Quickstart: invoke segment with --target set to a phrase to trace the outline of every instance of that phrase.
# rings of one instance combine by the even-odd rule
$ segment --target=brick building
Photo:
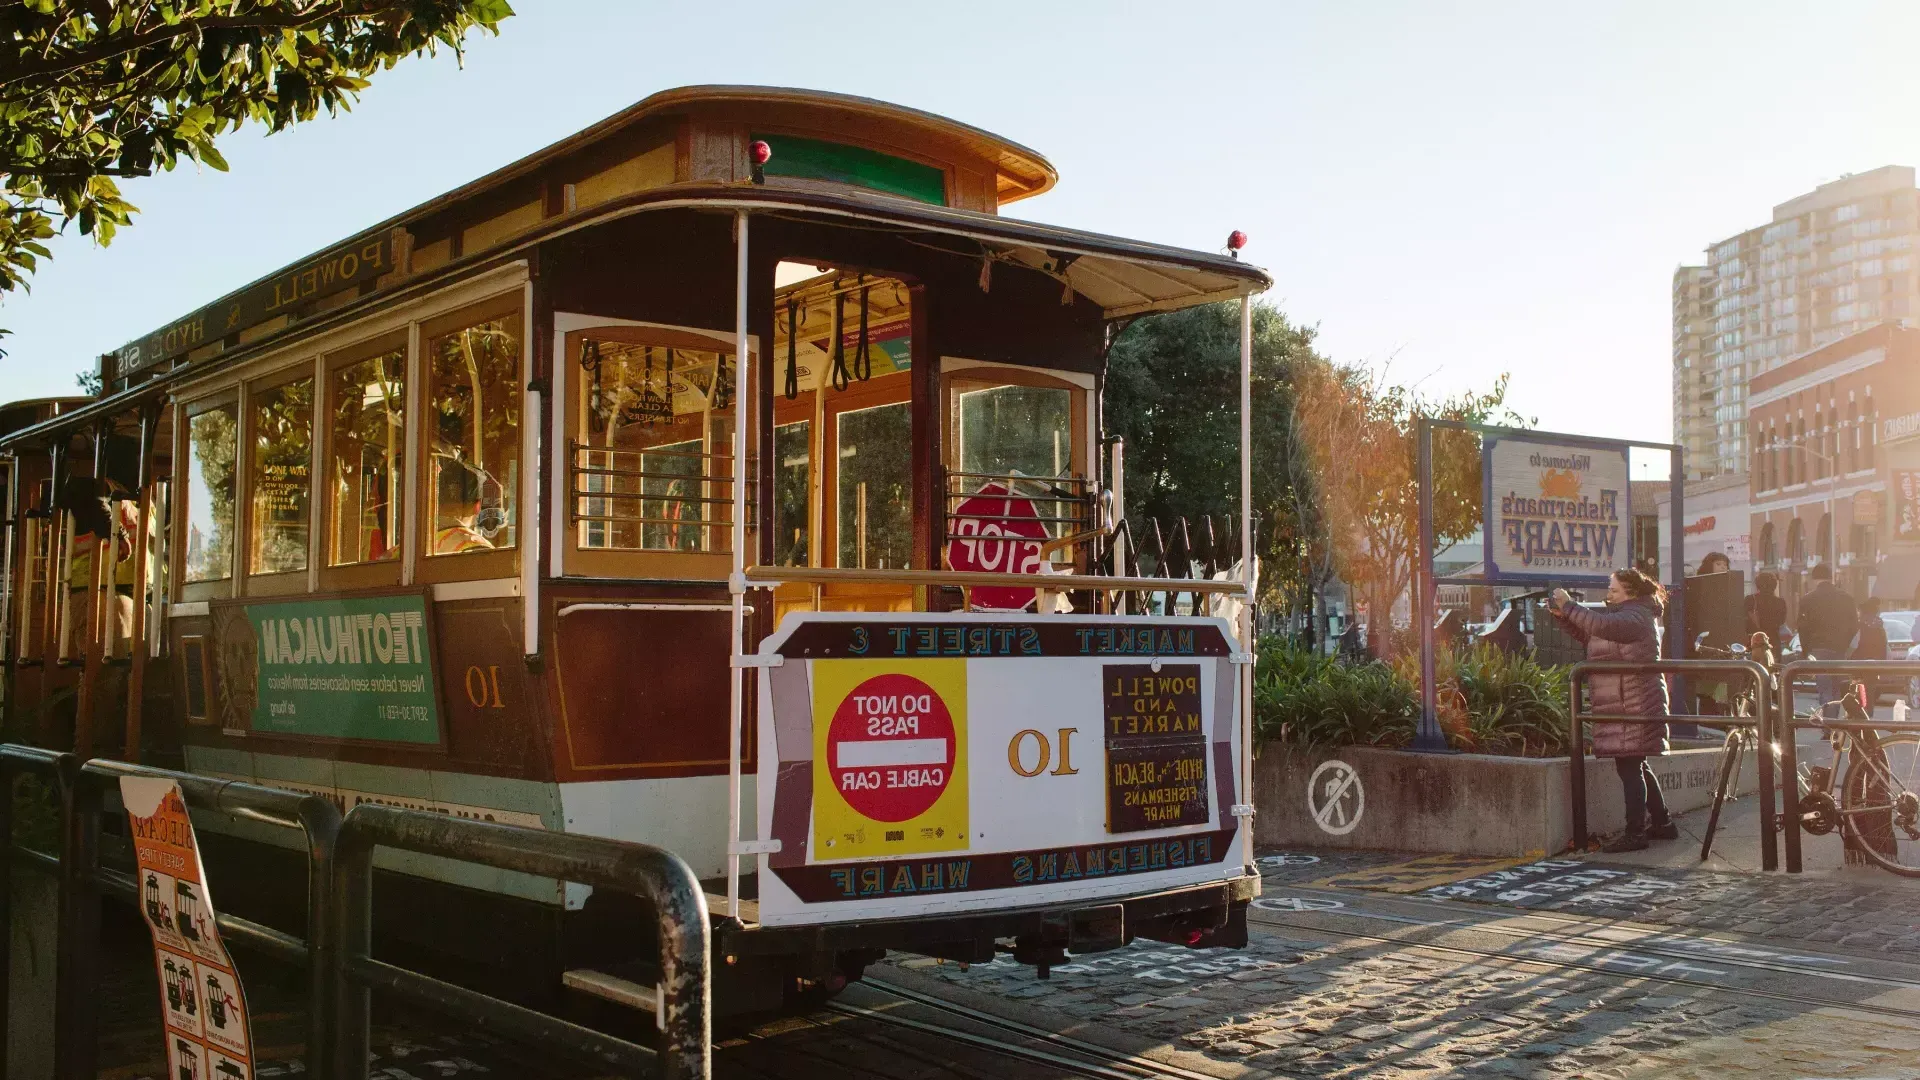
[[[1834,566],[1836,581],[1857,597],[1879,596],[1891,607],[1913,607],[1920,574],[1920,495],[1920,331],[1889,321],[1834,341],[1754,376],[1748,389],[1747,428],[1754,448],[1748,465],[1752,554],[1755,571],[1771,570],[1782,576],[1782,594],[1792,599],[1807,587],[1806,572],[1822,562]]]

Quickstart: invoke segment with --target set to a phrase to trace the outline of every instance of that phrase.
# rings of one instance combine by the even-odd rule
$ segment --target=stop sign
[[[956,571],[1034,574],[1041,572],[1041,544],[1050,537],[1032,500],[1014,494],[1003,484],[994,480],[955,506],[946,553],[948,565]],[[1002,586],[985,586],[973,588],[971,607],[976,610],[1019,611],[1034,605],[1036,594],[1034,589]]]
[[[945,791],[952,780],[957,743],[952,717],[941,695],[917,677],[891,672],[862,681],[839,703],[827,734],[828,770],[835,788],[851,808],[868,819],[884,822],[907,821],[927,812]]]

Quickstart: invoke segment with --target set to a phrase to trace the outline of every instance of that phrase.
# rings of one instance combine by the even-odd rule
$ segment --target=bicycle
[[[1702,838],[1700,859],[1703,863],[1709,859],[1723,805],[1739,775],[1743,756],[1748,749],[1757,752],[1759,743],[1756,731],[1752,727],[1728,725],[1714,793],[1709,806],[1709,815]],[[1708,659],[1746,660],[1753,656],[1747,648],[1736,642],[1724,648],[1710,646],[1705,643],[1708,634],[1703,632],[1693,641],[1693,655]],[[1743,680],[1738,691],[1729,703],[1733,717],[1750,718],[1757,713],[1756,686]]]
[[[1905,731],[1882,734],[1874,729],[1865,685],[1855,681],[1845,695],[1815,713],[1834,752],[1833,765],[1802,765],[1796,778],[1794,813],[1799,827],[1812,835],[1826,835],[1842,828],[1856,850],[1882,868],[1900,876],[1920,877],[1920,733]],[[1827,706],[1840,705],[1842,720],[1824,719]]]

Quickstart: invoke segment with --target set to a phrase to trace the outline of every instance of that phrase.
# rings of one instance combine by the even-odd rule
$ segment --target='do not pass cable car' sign
[[[823,857],[848,858],[885,851],[899,853],[946,850],[964,844],[969,824],[965,761],[966,673],[964,660],[931,660],[889,665],[855,660],[814,673],[815,715],[832,719],[815,727],[815,812],[814,847]]]
[[[955,506],[946,556],[950,569],[967,572],[1038,574],[1042,572],[1042,545],[1049,537],[1034,501],[1014,494],[1004,483],[994,480]],[[1037,593],[1031,588],[981,586],[971,589],[971,609],[978,611],[1019,611],[1033,607]]]

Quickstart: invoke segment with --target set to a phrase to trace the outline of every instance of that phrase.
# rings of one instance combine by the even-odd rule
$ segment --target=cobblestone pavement
[[[1145,942],[1055,968],[1046,982],[1008,960],[970,967],[903,958],[882,973],[1000,999],[1031,1011],[1029,1022],[1110,1026],[1198,1051],[1249,1076],[1366,1077],[1895,1077],[1920,1079],[1920,968],[1885,959],[1874,961],[1890,986],[1909,979],[1912,988],[1868,986],[1840,997],[1864,1009],[1825,1007],[1797,976],[1775,974],[1771,991],[1738,982],[1739,968],[1693,955],[1780,956],[1732,935],[1667,932],[1657,939],[1670,949],[1661,958],[1556,941],[1530,949],[1540,963],[1521,956],[1488,956],[1288,924],[1379,903],[1385,894],[1311,887],[1306,884],[1378,873],[1410,858],[1379,853],[1320,853],[1265,860],[1267,887],[1248,950],[1198,952]],[[1616,920],[1661,909],[1679,925],[1718,926],[1758,894],[1750,882],[1690,881],[1683,876],[1554,859],[1556,864],[1495,882],[1502,872],[1482,873],[1468,891],[1476,902],[1554,910],[1607,933],[1638,934]],[[1806,898],[1779,887],[1745,923],[1777,937],[1840,900],[1866,924],[1877,898],[1871,890]],[[1505,920],[1497,909],[1436,902],[1430,888],[1394,899],[1395,911]],[[1388,938],[1421,919],[1387,914],[1368,933]],[[1824,961],[1804,943],[1785,959],[1804,964],[1860,964],[1866,961]],[[1540,885],[1585,872],[1590,883],[1559,893]],[[1569,968],[1555,959],[1615,967],[1605,971]],[[1540,895],[1500,900],[1520,890]]]
[[[1478,873],[1467,858],[1457,860],[1461,873],[1444,872],[1450,858],[1399,853],[1325,851],[1308,853],[1269,853],[1261,862],[1267,886],[1312,882],[1330,887],[1410,892],[1394,885],[1392,872],[1406,866],[1430,871],[1402,875],[1406,881],[1425,882],[1419,895],[1531,910],[1546,910],[1818,944],[1841,951],[1920,958],[1920,894],[1910,884],[1877,874],[1792,877],[1784,874],[1741,874],[1617,864],[1601,856],[1570,856],[1529,862],[1488,860]]]

